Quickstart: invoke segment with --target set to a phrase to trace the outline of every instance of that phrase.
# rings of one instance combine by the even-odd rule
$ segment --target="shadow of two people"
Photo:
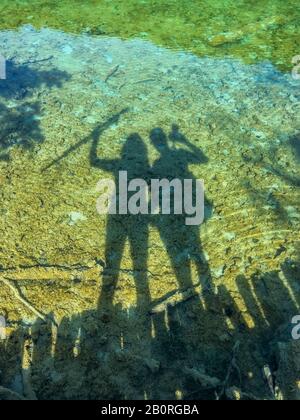
[[[151,226],[155,227],[159,232],[163,244],[166,250],[179,285],[179,289],[183,290],[193,286],[191,268],[192,261],[196,264],[199,276],[204,287],[210,280],[209,267],[201,244],[199,226],[186,226],[184,214],[175,214],[173,207],[170,215],[163,215],[161,210],[156,214],[124,214],[108,214],[106,237],[104,284],[99,301],[99,309],[111,306],[117,282],[126,241],[129,241],[137,294],[138,306],[150,305],[151,300],[148,283],[148,254],[152,246],[149,242],[149,230]],[[171,181],[175,179],[197,181],[189,168],[189,164],[204,164],[208,162],[208,158],[181,133],[176,125],[173,125],[171,133],[168,135],[160,128],[153,129],[150,134],[151,143],[160,155],[150,166],[147,148],[142,138],[137,134],[130,135],[124,145],[122,150],[120,159],[103,159],[99,157],[97,149],[99,141],[99,137],[94,136],[90,152],[90,161],[92,166],[113,173],[117,195],[119,190],[119,173],[123,171],[127,172],[127,183],[135,179],[145,180],[149,186],[152,179]],[[174,204],[173,190],[169,201]],[[177,148],[176,144],[187,146],[184,148]]]

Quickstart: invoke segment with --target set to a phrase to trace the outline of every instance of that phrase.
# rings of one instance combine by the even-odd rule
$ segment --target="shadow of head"
[[[168,139],[166,133],[160,128],[154,128],[150,133],[150,139],[152,144],[158,151],[162,151],[164,149],[168,148]]]
[[[289,139],[289,144],[295,154],[296,159],[300,162],[300,135],[299,133]]]
[[[173,124],[171,128],[171,132],[167,135],[164,130],[158,127],[153,129],[150,133],[150,140],[155,149],[161,153],[168,153],[172,151],[169,147],[171,143],[174,147],[177,143],[187,147],[188,150],[192,153],[199,163],[208,163],[208,157],[187,138],[180,130],[179,125]],[[182,159],[185,160],[186,155],[185,153],[186,149],[176,149],[177,154],[182,155]]]
[[[127,159],[134,159],[135,157],[140,158],[147,155],[147,150],[146,145],[145,145],[143,140],[139,134],[135,133],[132,133],[127,139],[123,147],[122,152],[123,157]]]

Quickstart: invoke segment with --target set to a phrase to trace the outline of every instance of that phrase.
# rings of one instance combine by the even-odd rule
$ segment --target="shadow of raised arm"
[[[92,167],[100,168],[104,170],[109,170],[115,165],[116,161],[115,159],[103,159],[99,157],[98,156],[97,151],[100,135],[98,132],[99,130],[95,129],[92,135],[92,144],[90,150],[90,163]]]
[[[126,108],[121,111],[110,118],[104,123],[96,126],[91,134],[72,146],[68,149],[59,157],[53,160],[50,164],[45,167],[42,171],[43,172],[49,169],[53,166],[57,164],[71,153],[90,141],[93,140],[93,146],[95,142],[95,148],[103,132],[105,131],[114,124],[117,124],[120,118],[124,113],[128,112],[128,108]],[[90,152],[90,161],[93,166],[99,166],[94,164],[94,158],[92,159],[92,155]]]
[[[187,137],[179,131],[179,127],[175,124],[173,124],[171,133],[169,135],[169,139],[175,146],[175,143],[179,143],[188,146],[189,150],[190,151],[183,151],[179,152],[182,153],[182,158],[187,160],[191,163],[207,163],[208,159],[205,155],[200,149],[187,139]]]

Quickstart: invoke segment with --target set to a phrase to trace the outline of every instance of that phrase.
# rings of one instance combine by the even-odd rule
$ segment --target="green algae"
[[[292,67],[291,60],[299,51],[300,28],[298,24],[300,17],[299,3],[295,0],[278,0],[250,1],[240,0],[236,1],[222,0],[207,1],[195,0],[191,1],[187,0],[88,0],[84,2],[76,0],[50,1],[33,0],[23,1],[1,0],[0,29],[16,28],[27,23],[39,28],[44,26],[75,33],[85,32],[93,35],[102,35],[117,36],[125,39],[137,37],[148,39],[159,45],[174,49],[191,51],[199,56],[230,57],[240,58],[248,64],[266,60],[270,61],[283,71],[290,71]]]

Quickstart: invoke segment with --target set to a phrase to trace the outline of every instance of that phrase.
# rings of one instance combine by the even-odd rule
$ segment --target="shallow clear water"
[[[0,253],[0,315],[5,316],[6,328],[0,360],[2,386],[28,398],[107,399],[127,398],[212,399],[216,393],[222,398],[299,398],[299,351],[292,320],[300,312],[299,261],[299,140],[300,82],[297,69],[298,56],[299,9],[295,2],[237,2],[133,1],[43,2],[2,2],[0,52],[6,59],[5,79],[0,80],[0,182],[1,186]],[[109,179],[118,181],[119,171],[127,171],[129,180],[174,179],[203,179],[205,184],[205,219],[202,225],[187,226],[184,215],[99,215],[96,207],[99,196],[99,180]],[[261,370],[267,365],[276,376],[276,387],[271,391]],[[224,383],[233,354],[238,366]]]
[[[269,60],[281,69],[289,72],[291,65],[291,58],[299,53],[299,28],[300,8],[297,0],[232,1],[228,0],[214,0],[209,2],[201,0],[116,0],[112,1],[100,0],[87,0],[83,2],[75,0],[49,1],[34,0],[20,1],[1,0],[0,27],[4,29],[15,28],[25,24],[31,24],[37,27],[50,27],[73,33],[86,33],[94,35],[118,36],[124,39],[140,38],[150,40],[159,45],[178,50],[190,51],[201,56],[205,55],[221,57],[229,56],[239,58],[248,63],[254,63],[264,60]]]

